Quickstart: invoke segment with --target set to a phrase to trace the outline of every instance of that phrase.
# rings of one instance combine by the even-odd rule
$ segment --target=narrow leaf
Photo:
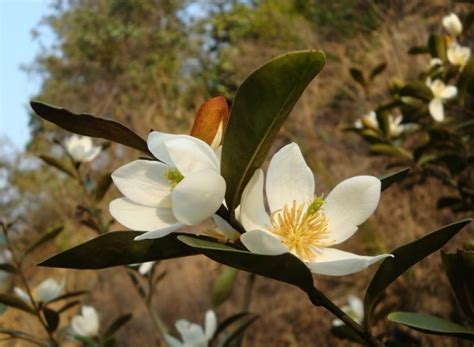
[[[32,252],[40,246],[51,240],[55,238],[64,230],[64,226],[60,225],[60,226],[55,227],[46,232],[38,239],[23,253],[23,257],[24,257]]]
[[[39,102],[32,101],[30,105],[37,115],[46,120],[55,124],[64,129],[80,135],[104,139],[124,145],[138,150],[149,155],[151,155],[148,149],[146,141],[144,140],[131,130],[123,125],[117,122],[100,118],[87,114],[75,114],[65,109],[52,106]]]
[[[12,264],[8,263],[0,263],[0,270],[3,271],[8,272],[14,274],[18,272],[18,270],[16,266]]]
[[[387,63],[383,62],[376,66],[372,71],[370,75],[370,80],[372,80],[386,69],[387,65]]]
[[[35,310],[28,304],[16,296],[8,294],[0,294],[0,303],[4,304],[11,307],[15,308],[34,315],[35,314]]]
[[[213,340],[217,338],[224,330],[234,323],[243,318],[248,316],[251,313],[247,312],[241,312],[239,313],[238,313],[228,317],[218,325],[214,335]]]
[[[350,68],[349,71],[353,79],[362,86],[364,87],[368,84],[365,78],[363,73],[360,69],[354,68]]]
[[[474,341],[474,330],[466,328],[458,324],[442,318],[425,314],[408,312],[393,312],[387,316],[390,321],[405,325],[428,334],[444,335],[457,337]]]
[[[177,239],[178,233],[173,233],[167,236],[157,239],[150,240],[134,241],[134,238],[143,233],[135,231],[118,231],[105,234],[58,254],[46,260],[39,264],[40,266],[66,268],[79,269],[100,269],[115,266],[146,262],[156,260],[161,260],[198,254],[199,252],[185,245]]]
[[[414,55],[421,54],[425,54],[429,53],[429,51],[428,47],[424,46],[413,46],[415,47],[411,47],[408,51],[408,54]]]
[[[380,144],[375,144],[369,147],[372,154],[379,154],[391,156],[407,161],[412,161],[413,159],[412,154],[403,148],[401,147],[388,144],[378,143]]]
[[[25,332],[19,331],[17,330],[0,327],[0,334],[4,334],[9,336],[13,338],[24,340],[33,343],[37,345],[42,346],[48,347],[49,345],[48,343],[36,337]]]
[[[112,183],[111,172],[107,172],[101,176],[97,182],[96,189],[95,187],[94,193],[94,197],[96,201],[101,201],[103,197],[104,197]]]
[[[60,308],[59,308],[57,312],[60,314],[80,304],[82,302],[79,300],[74,300],[67,303]]]
[[[43,307],[42,310],[44,316],[46,320],[47,324],[48,331],[53,332],[56,330],[59,325],[60,319],[59,314],[55,311],[46,307]]]
[[[446,49],[446,45],[444,37],[442,35],[432,34],[429,38],[428,43],[428,47],[430,54],[434,57],[440,58],[441,60],[445,61],[447,60]]]
[[[57,297],[52,300],[48,301],[47,304],[49,304],[55,302],[72,298],[83,295],[88,293],[88,291],[75,291],[67,293],[66,293]]]
[[[104,334],[104,338],[108,338],[113,336],[117,331],[131,319],[133,315],[130,313],[128,313],[117,318],[107,329]]]
[[[365,324],[366,328],[371,326],[372,315],[378,300],[382,295],[385,289],[401,275],[410,268],[420,261],[441,248],[465,226],[471,222],[471,219],[464,219],[443,227],[410,243],[404,245],[395,249],[391,253],[395,257],[384,259],[371,281],[367,290],[364,301]]]
[[[227,335],[219,342],[218,346],[221,347],[229,347],[238,339],[242,337],[248,327],[259,318],[258,316],[254,316],[240,324],[236,329]]]
[[[44,155],[39,155],[39,157],[42,161],[51,166],[57,169],[71,177],[72,177],[76,176],[74,174],[64,163],[57,159],[50,156]]]
[[[421,81],[412,81],[401,88],[399,92],[401,97],[406,96],[408,96],[416,98],[422,100],[426,101],[430,101],[433,97],[433,93],[427,85]]]
[[[213,305],[218,306],[225,302],[231,295],[233,291],[238,271],[237,269],[230,267],[224,266],[221,271],[221,272],[215,282],[213,287],[211,299]]]
[[[405,168],[393,173],[387,174],[383,176],[379,177],[380,180],[382,184],[381,189],[383,191],[390,187],[393,184],[397,182],[402,180],[407,177],[410,171],[410,169],[409,168]]]
[[[320,51],[298,51],[277,57],[262,66],[248,76],[237,91],[231,110],[229,122],[223,144],[222,165],[222,173],[227,183],[226,198],[227,205],[232,214],[239,203],[242,191],[256,169],[262,165],[279,130],[307,86],[322,69],[325,62],[325,54]]]

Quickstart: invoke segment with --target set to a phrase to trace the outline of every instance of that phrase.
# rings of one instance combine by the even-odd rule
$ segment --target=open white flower
[[[147,160],[137,160],[121,167],[112,173],[112,178],[116,186],[125,196],[111,202],[109,208],[111,214],[119,222],[130,229],[144,231],[136,240],[150,239],[162,237],[184,226],[199,225],[214,214],[223,202],[226,186],[224,179],[220,174],[220,162],[216,153],[210,146],[201,140],[187,135],[172,135],[154,131],[149,134],[148,141],[148,147],[152,154],[162,162]]]
[[[440,122],[444,120],[444,108],[443,103],[457,96],[457,88],[454,86],[449,86],[445,85],[443,81],[439,79],[432,81],[429,77],[426,81],[427,86],[430,88],[433,94],[433,98],[429,104],[429,111],[431,115],[434,120]]]
[[[361,129],[366,128],[371,129],[375,131],[381,131],[378,121],[376,113],[373,111],[370,112],[354,122],[354,128]],[[395,117],[392,114],[388,115],[389,129],[389,134],[393,137],[397,137],[401,135],[405,129],[405,125],[401,123],[403,119],[402,115]]]
[[[63,291],[65,284],[63,280],[61,283],[52,278],[48,278],[39,284],[36,290],[38,299],[43,302],[47,302],[51,300],[55,299],[60,296]]]
[[[207,347],[214,335],[217,328],[217,319],[214,311],[210,310],[206,312],[205,319],[205,326],[204,330],[200,325],[184,320],[178,320],[175,325],[176,328],[181,336],[182,342],[170,335],[165,335],[164,337],[167,343],[171,347]]]
[[[353,295],[348,295],[347,299],[348,305],[341,307],[342,311],[343,311],[351,318],[358,323],[362,323],[364,316],[364,309],[362,300],[357,297]],[[343,321],[339,319],[335,319],[331,324],[336,327],[344,325]]]
[[[99,329],[99,318],[96,310],[91,306],[82,306],[81,310],[81,314],[74,316],[71,320],[71,324],[72,332],[76,335],[87,338],[92,338],[98,335]]]
[[[471,56],[471,48],[462,46],[455,42],[454,42],[448,47],[447,52],[447,57],[450,63],[454,65],[459,66],[461,70],[466,65],[469,60]]]
[[[77,162],[89,162],[93,160],[97,157],[101,150],[101,146],[94,146],[91,137],[81,136],[74,134],[65,140],[65,146],[67,151],[72,158]]]
[[[358,272],[384,258],[393,256],[389,254],[374,256],[362,256],[329,247],[341,243],[353,235],[357,229],[375,210],[379,202],[381,190],[381,181],[374,176],[356,176],[339,183],[325,199],[314,196],[315,184],[313,175],[306,163],[297,144],[291,142],[274,155],[269,165],[266,180],[266,192],[270,214],[266,211],[264,203],[264,175],[261,169],[257,170],[244,190],[241,201],[241,221],[247,232],[241,235],[241,241],[251,252],[268,255],[275,255],[290,252],[302,260],[313,273],[338,276]]]
[[[463,27],[462,23],[459,18],[455,13],[452,13],[442,18],[442,24],[446,31],[451,35],[455,37],[460,35],[463,31]]]

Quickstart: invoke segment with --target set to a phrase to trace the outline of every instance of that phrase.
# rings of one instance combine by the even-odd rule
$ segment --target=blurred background
[[[82,199],[82,191],[69,177],[43,163],[37,155],[65,156],[53,140],[62,141],[68,134],[34,115],[27,103],[32,99],[63,107],[78,113],[84,112],[119,121],[145,137],[150,129],[176,133],[188,133],[196,112],[201,103],[212,96],[223,95],[231,102],[237,87],[244,77],[268,59],[291,50],[322,49],[327,53],[327,65],[307,90],[280,134],[274,149],[291,141],[297,141],[316,176],[317,191],[327,193],[340,180],[358,174],[380,175],[389,171],[387,159],[367,156],[367,147],[358,136],[343,130],[384,99],[390,78],[405,79],[429,64],[429,57],[406,55],[409,47],[424,45],[430,31],[440,31],[440,19],[450,12],[465,13],[467,5],[445,0],[247,0],[220,1],[150,0],[1,0],[0,219],[10,221],[20,218],[13,228],[19,249],[53,225],[63,224],[66,230],[50,245],[33,254],[26,267],[29,278],[34,285],[49,276],[65,279],[68,290],[88,289],[91,293],[83,300],[96,306],[103,321],[133,311],[134,317],[118,334],[118,346],[154,346],[157,334],[131,284],[116,268],[95,272],[36,268],[35,264],[46,257],[93,237],[94,233],[78,221],[77,205]],[[329,334],[332,318],[330,314],[311,305],[303,292],[284,284],[257,277],[248,310],[262,315],[245,335],[244,346],[318,346],[351,345]],[[343,248],[361,254],[379,254],[455,220],[463,215],[436,209],[436,202],[447,190],[434,179],[410,188],[395,186],[384,193],[379,208],[370,220]],[[179,317],[201,322],[204,312],[212,306],[210,293],[221,270],[220,265],[200,256],[162,262],[159,266],[167,276],[157,284],[155,306],[170,328]],[[421,311],[445,317],[457,317],[452,295],[438,256],[433,256],[418,265],[389,288],[386,306]],[[316,277],[316,285],[338,304],[344,305],[347,293],[362,296],[373,270],[339,278]],[[94,177],[113,170],[137,157],[137,153],[114,144],[90,164],[90,175]],[[349,67],[374,67],[382,62],[387,62],[387,70],[374,83],[370,100],[349,74]],[[238,273],[232,296],[214,309],[221,318],[241,310],[247,274]],[[0,318],[0,325],[42,334],[23,314],[8,309]],[[450,338],[435,338],[412,333],[423,346],[468,346]],[[119,195],[113,186],[100,204],[107,215],[108,202]],[[449,244],[453,249],[467,240],[472,227]],[[402,329],[393,332],[403,337],[405,333]],[[114,223],[113,230],[124,230]],[[12,284],[8,282],[4,286],[8,291]],[[396,329],[387,324],[382,329]]]

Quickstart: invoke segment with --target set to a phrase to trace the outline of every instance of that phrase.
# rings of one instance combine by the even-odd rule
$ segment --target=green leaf
[[[30,104],[35,113],[42,118],[64,129],[80,135],[104,139],[124,145],[138,150],[144,153],[151,155],[148,149],[146,141],[131,130],[120,123],[100,118],[87,114],[75,114],[65,109],[52,106],[40,102],[32,101]]]
[[[364,323],[366,327],[371,327],[372,316],[378,301],[387,287],[406,271],[420,261],[441,248],[465,226],[471,222],[471,219],[463,219],[441,228],[414,241],[399,247],[390,252],[395,257],[384,259],[372,279],[367,290],[364,301],[365,322]]]
[[[18,270],[16,266],[12,264],[8,263],[0,263],[0,270],[3,271],[8,272],[14,274],[18,272]]]
[[[134,241],[134,238],[143,233],[135,231],[118,231],[105,234],[58,254],[53,256],[39,264],[40,266],[66,268],[79,269],[100,269],[115,266],[146,262],[156,260],[161,260],[198,254],[199,252],[185,245],[181,242],[177,240],[179,233],[171,233],[170,235],[157,239],[150,240]]]
[[[388,117],[388,114],[384,112],[377,112],[376,115],[377,121],[379,125],[379,129],[383,132],[382,133],[385,137],[389,137],[390,133],[390,125]]]
[[[325,54],[320,51],[298,51],[280,56],[268,62],[249,75],[238,89],[232,105],[229,122],[224,139],[222,159],[222,174],[227,183],[226,196],[227,205],[232,214],[239,204],[242,191],[256,169],[260,167],[264,161],[279,130],[307,86],[321,70],[325,62]]]
[[[341,326],[332,326],[331,329],[331,333],[337,337],[341,339],[346,339],[366,346],[366,342],[350,328],[348,326],[344,325],[339,325]]]
[[[218,347],[240,346],[240,343],[236,344],[233,343],[237,342],[242,337],[246,330],[255,320],[259,318],[258,316],[254,316],[240,324],[237,328],[228,334],[219,342]]]
[[[101,201],[103,197],[104,197],[112,183],[111,172],[107,172],[101,176],[97,182],[96,188],[95,188],[94,192],[94,196],[96,201]]]
[[[66,164],[57,159],[56,158],[45,155],[39,155],[39,157],[42,161],[51,166],[57,169],[71,177],[75,177],[74,173],[66,166]]]
[[[363,87],[366,87],[368,83],[364,76],[363,72],[359,69],[355,68],[350,68],[349,71],[351,75],[352,78],[359,84]]]
[[[278,255],[262,255],[253,253],[233,247],[229,245],[205,240],[199,237],[188,234],[179,236],[178,239],[189,246],[199,250],[203,254],[212,259],[220,263],[245,271],[250,272],[266,277],[298,286],[300,288],[309,293],[314,290],[312,274],[303,262],[293,255],[289,253]]]
[[[35,314],[35,310],[28,304],[18,297],[13,295],[7,294],[0,294],[0,303],[4,304],[11,307],[15,308],[34,315]]]
[[[446,61],[447,59],[446,50],[446,46],[444,37],[442,35],[432,34],[429,38],[428,43],[428,47],[430,54],[434,57],[440,58],[441,60]]]
[[[228,317],[225,320],[218,324],[218,326],[214,334],[213,339],[214,340],[227,328],[234,323],[243,318],[248,316],[251,313],[247,312],[242,312],[235,314]]]
[[[372,80],[386,69],[387,65],[387,63],[383,62],[376,66],[372,71],[370,75],[370,80]]]
[[[428,47],[424,46],[415,46],[413,47],[412,47],[408,50],[408,54],[412,55],[423,54],[429,53],[429,51]]]
[[[390,187],[393,184],[397,182],[402,180],[407,177],[410,171],[409,167],[395,172],[379,177],[381,181],[382,185],[381,186],[381,190],[383,191]]]
[[[64,226],[60,225],[53,228],[52,228],[45,233],[38,239],[23,253],[23,257],[27,256],[29,254],[42,245],[49,241],[54,239],[64,230]]]
[[[130,313],[123,315],[116,319],[107,329],[104,334],[104,338],[106,339],[111,337],[124,325],[131,319],[133,315]]]
[[[407,161],[411,161],[414,159],[413,158],[410,152],[401,147],[388,144],[378,143],[380,144],[375,144],[371,146],[370,147],[370,151],[374,154],[379,154],[391,156]]]
[[[468,317],[472,320],[474,320],[474,251],[469,251],[459,250],[454,254],[448,254],[441,251],[441,255],[444,268],[456,297],[460,307],[466,315]]]
[[[88,291],[75,291],[67,293],[66,293],[55,298],[47,302],[47,304],[54,303],[52,302],[57,302],[63,300],[69,299],[74,297],[83,295],[88,293]]]
[[[416,98],[422,100],[426,101],[430,101],[433,97],[433,93],[427,85],[421,81],[412,81],[407,84],[400,89],[399,92],[400,96],[408,96]]]
[[[58,328],[60,320],[59,314],[55,311],[46,307],[43,307],[42,310],[44,316],[47,324],[47,327],[48,331],[53,332]]]
[[[237,269],[230,267],[224,266],[221,271],[221,272],[215,282],[213,287],[211,299],[213,305],[218,306],[225,302],[231,295],[233,291],[234,286],[238,271]]]
[[[460,75],[457,82],[457,85],[459,93],[459,99],[463,103],[465,103],[465,97],[471,95],[469,96],[474,96],[474,58],[471,58],[467,63]]]
[[[17,330],[0,327],[0,334],[4,334],[9,336],[13,338],[24,340],[38,345],[47,347],[51,345],[45,341],[43,341],[36,337],[25,332],[19,331]]]
[[[472,340],[474,341],[474,330],[466,328],[458,324],[439,317],[419,313],[405,312],[393,312],[388,315],[388,320],[405,325],[428,334],[443,335],[452,336],[465,339]]]
[[[59,308],[57,312],[60,314],[80,304],[82,302],[79,300],[74,300],[65,304]]]

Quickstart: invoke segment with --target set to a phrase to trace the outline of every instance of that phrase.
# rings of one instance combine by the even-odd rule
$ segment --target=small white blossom
[[[181,336],[182,342],[170,335],[166,335],[164,336],[167,343],[170,347],[207,347],[214,335],[217,328],[217,319],[214,311],[210,310],[206,312],[205,319],[205,326],[204,330],[200,325],[184,320],[178,320],[175,325],[176,328]]]
[[[429,111],[432,117],[435,121],[440,122],[444,120],[444,108],[443,103],[457,96],[457,88],[454,86],[446,86],[442,80],[438,79],[432,81],[429,77],[426,81],[427,86],[430,88],[433,94],[433,98],[429,104]]]
[[[381,131],[376,114],[373,110],[359,119],[354,122],[354,128],[361,129],[366,128],[371,129],[375,131]],[[403,118],[404,117],[400,116],[394,117],[392,114],[388,115],[389,129],[389,134],[393,137],[397,137],[401,135],[404,131],[406,125],[402,124]]]
[[[55,280],[51,278],[49,278],[41,282],[37,288],[37,295],[39,300],[43,302],[47,302],[56,298],[60,296],[64,288],[64,280],[61,284]]]
[[[139,265],[138,272],[143,276],[147,275],[153,267],[153,266],[155,263],[155,261],[149,261],[151,262],[146,262]]]
[[[454,65],[459,66],[462,70],[469,60],[471,56],[471,50],[469,47],[465,47],[458,44],[458,43],[454,42],[448,47],[447,52],[447,56],[450,63]]]
[[[76,335],[87,338],[92,338],[98,335],[99,329],[99,318],[97,313],[93,306],[83,306],[81,309],[81,314],[74,316],[71,320],[71,324],[72,332]]]
[[[28,294],[22,288],[18,287],[14,287],[14,289],[13,289],[16,296],[17,296],[24,301],[28,303],[32,301],[31,300]]]
[[[240,240],[249,251],[259,254],[276,255],[290,252],[306,264],[313,273],[337,276],[358,272],[379,261],[393,255],[387,254],[375,256],[361,256],[330,247],[339,244],[351,237],[362,223],[374,212],[379,202],[381,190],[381,180],[372,176],[356,176],[339,183],[325,199],[315,196],[315,183],[313,174],[307,165],[297,144],[291,143],[278,151],[271,160],[266,174],[266,195],[270,212],[266,211],[264,200],[264,173],[258,168],[242,193],[240,219],[247,232],[242,234]]]
[[[97,157],[101,150],[101,146],[94,146],[91,137],[81,136],[74,134],[65,140],[65,146],[67,151],[72,158],[77,162],[89,162],[93,160]]]
[[[344,312],[351,318],[358,323],[361,324],[363,320],[364,316],[364,309],[362,300],[357,297],[353,295],[348,295],[347,299],[348,305],[341,307],[342,311]],[[331,324],[336,327],[344,325],[343,321],[339,319],[335,319]]]
[[[439,58],[432,58],[429,64],[431,69],[432,68],[437,66],[441,66],[443,65],[443,61]]]
[[[10,263],[12,260],[12,256],[11,252],[7,249],[4,249],[4,250],[0,252],[0,263]],[[0,283],[1,283],[7,280],[11,277],[11,274],[9,272],[0,270]]]
[[[463,27],[462,23],[459,18],[455,13],[452,13],[442,18],[442,24],[445,30],[451,35],[455,37],[460,35],[463,31]]]

